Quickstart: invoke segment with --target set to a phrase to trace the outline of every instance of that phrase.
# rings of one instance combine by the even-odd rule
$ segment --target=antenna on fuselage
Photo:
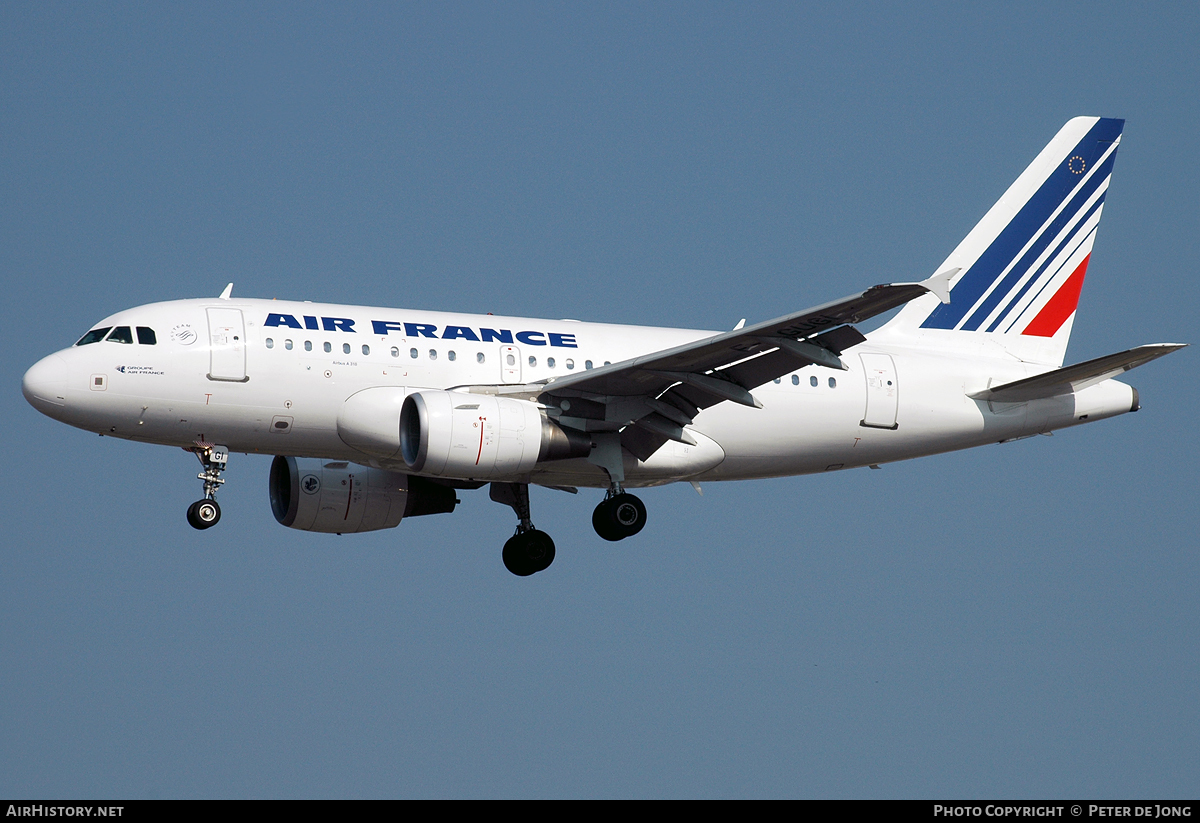
[[[218,299],[226,300],[230,299],[233,286],[233,282],[229,282],[220,295]]]

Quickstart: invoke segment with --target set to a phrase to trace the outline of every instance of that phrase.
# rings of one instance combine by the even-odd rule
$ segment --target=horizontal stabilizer
[[[973,399],[1000,402],[1023,402],[1073,393],[1117,376],[1125,372],[1182,348],[1188,344],[1149,344],[1020,380],[969,395]]]

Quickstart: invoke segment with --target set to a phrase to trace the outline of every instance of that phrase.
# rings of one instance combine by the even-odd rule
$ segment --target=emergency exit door
[[[522,366],[520,360],[520,353],[517,347],[511,346],[500,346],[500,357],[502,373],[502,383],[507,384],[518,384],[522,382]]]

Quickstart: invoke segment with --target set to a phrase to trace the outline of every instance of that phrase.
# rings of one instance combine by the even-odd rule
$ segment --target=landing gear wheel
[[[610,541],[618,541],[636,534],[644,527],[647,515],[645,507],[641,500],[634,495],[622,492],[601,502],[594,511],[592,520],[594,529],[601,538]]]
[[[530,530],[515,535],[506,542],[502,555],[505,566],[513,574],[519,576],[528,576],[547,569],[553,561],[556,553],[554,543],[547,533],[536,530]]]
[[[187,515],[188,523],[194,528],[201,530],[207,529],[215,525],[220,520],[221,514],[220,508],[215,500],[205,499],[194,503],[188,508]]]
[[[219,477],[228,465],[228,447],[209,443],[197,439],[195,446],[185,449],[195,454],[202,464],[203,471],[196,477],[204,482],[204,498],[192,504],[187,511],[187,522],[195,529],[202,530],[210,528],[218,522],[221,516],[220,508],[215,499],[216,492],[225,481]]]
[[[609,541],[616,541],[621,539],[611,524],[611,516],[608,509],[609,500],[606,499],[595,507],[592,517],[592,524],[595,531],[602,538]]]

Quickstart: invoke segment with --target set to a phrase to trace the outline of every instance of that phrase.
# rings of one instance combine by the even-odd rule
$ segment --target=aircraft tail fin
[[[1064,357],[1124,122],[1120,119],[1081,117],[1070,119],[936,271],[960,269],[950,286],[950,302],[944,305],[932,294],[911,301],[880,333],[919,336],[923,342],[952,347],[967,345],[977,349],[982,338],[1024,361],[1060,366]]]

